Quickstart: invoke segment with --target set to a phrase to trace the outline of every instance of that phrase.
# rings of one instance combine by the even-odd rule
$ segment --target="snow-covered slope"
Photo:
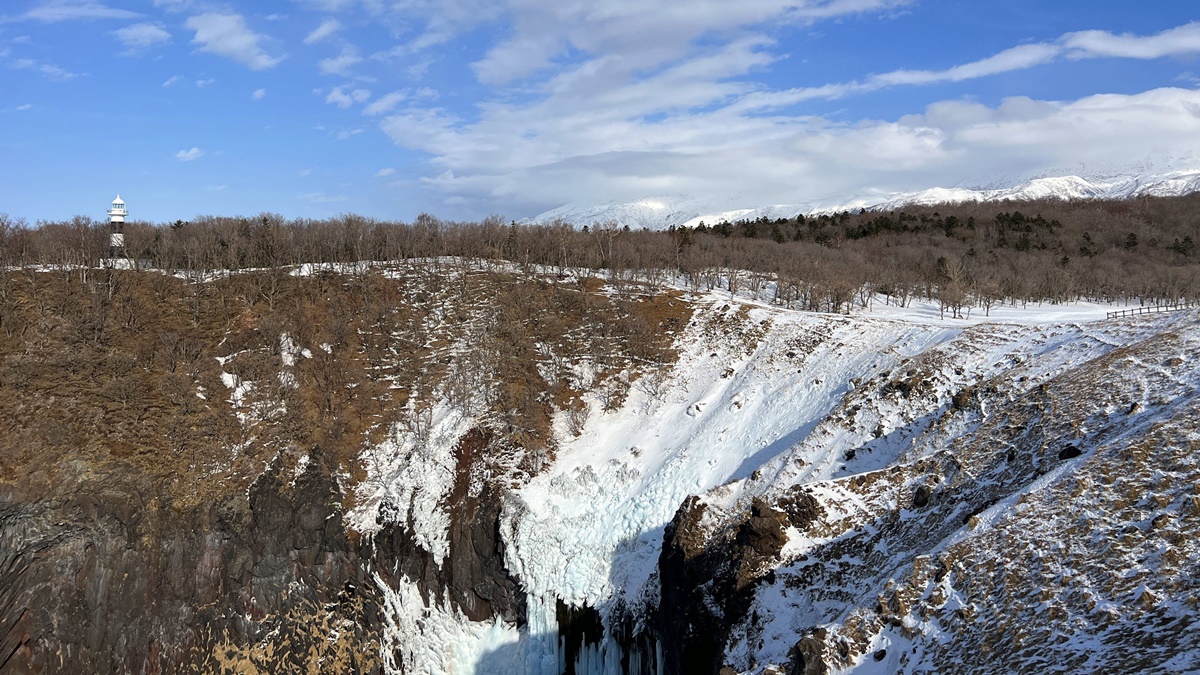
[[[875,193],[821,200],[799,199],[792,203],[761,206],[736,198],[651,197],[628,202],[597,205],[569,204],[527,219],[522,222],[541,224],[559,220],[578,226],[612,224],[634,228],[665,229],[671,226],[695,227],[702,222],[709,224],[742,220],[789,218],[799,214],[828,213],[860,209],[889,211],[912,205],[1046,199],[1080,200],[1093,199],[1125,199],[1143,196],[1178,196],[1200,191],[1200,170],[1187,170],[1149,175],[1129,175],[1087,179],[1072,175],[1039,178],[1011,187],[994,189],[948,188],[937,187],[917,192],[885,194]]]
[[[543,473],[508,494],[501,525],[507,568],[527,593],[527,625],[470,621],[449,604],[422,598],[415,583],[379,584],[391,602],[389,642],[407,672],[558,673],[566,669],[563,606],[594,608],[605,629],[575,652],[576,673],[663,672],[684,639],[662,626],[664,587],[680,585],[679,571],[664,567],[664,539],[678,540],[682,528],[707,555],[741,561],[737,587],[750,608],[738,613],[715,579],[689,591],[728,626],[705,639],[736,672],[765,673],[764,666],[795,667],[799,654],[835,670],[878,672],[955,671],[1037,671],[1051,658],[1076,668],[1200,668],[1196,639],[1188,628],[1200,615],[1199,549],[1187,534],[1199,526],[1200,336],[1195,311],[1114,321],[1063,321],[1055,311],[1009,312],[1010,322],[938,321],[899,309],[883,319],[789,312],[716,296],[701,296],[693,319],[678,339],[679,361],[667,370],[645,374],[620,403],[591,396],[583,413],[556,420],[557,457]],[[443,410],[428,441],[404,449],[380,448],[370,479],[426,514],[446,491],[447,451],[462,423]],[[778,517],[781,547],[747,557],[747,524]],[[817,515],[801,522],[784,512],[802,494]],[[1129,656],[1146,639],[1165,647]],[[681,521],[688,507],[703,516]],[[416,529],[438,528],[437,517]]]

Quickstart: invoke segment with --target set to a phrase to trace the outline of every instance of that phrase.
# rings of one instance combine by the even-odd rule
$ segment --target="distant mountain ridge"
[[[560,220],[579,227],[601,223],[611,223],[632,228],[657,230],[683,226],[694,227],[702,222],[710,224],[743,220],[790,218],[800,214],[806,215],[862,209],[887,212],[905,207],[950,203],[1016,201],[1047,199],[1078,200],[1109,199],[1127,199],[1145,196],[1178,196],[1200,191],[1200,169],[1154,174],[1089,179],[1073,175],[1039,178],[1006,188],[982,189],[937,187],[915,192],[897,193],[882,197],[859,197],[826,203],[809,202],[738,208],[737,197],[695,198],[687,195],[648,197],[626,202],[613,202],[599,205],[569,204],[521,221],[530,224],[543,224]]]

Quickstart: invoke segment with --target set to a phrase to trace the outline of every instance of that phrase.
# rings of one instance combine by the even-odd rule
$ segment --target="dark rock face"
[[[921,508],[927,506],[933,493],[933,487],[927,484],[923,484],[917,488],[914,494],[913,501],[913,508]]]
[[[487,432],[476,428],[463,437],[457,449],[456,481],[448,499],[450,522],[448,534],[449,556],[443,563],[422,547],[412,535],[411,522],[386,522],[374,539],[375,559],[384,579],[394,587],[401,575],[416,583],[427,606],[442,603],[445,597],[471,621],[487,621],[499,616],[511,625],[524,626],[526,621],[525,593],[504,566],[504,543],[500,531],[501,493],[478,476],[477,472],[486,454],[493,449],[493,437]]]
[[[563,643],[565,668],[564,675],[576,675],[575,661],[585,645],[594,645],[600,643],[604,636],[604,627],[600,614],[593,608],[588,606],[576,607],[557,600],[556,609],[556,617],[559,628],[559,635]]]
[[[0,673],[203,672],[238,669],[244,672],[305,672],[321,662],[348,672],[378,671],[377,639],[381,627],[375,590],[355,545],[348,541],[342,524],[337,486],[315,459],[291,486],[273,469],[258,479],[247,494],[233,494],[212,505],[181,512],[164,496],[126,470],[64,477],[56,494],[32,495],[10,485],[0,486]]]
[[[707,506],[693,496],[686,499],[665,529],[663,546],[659,562],[661,598],[656,617],[656,629],[662,641],[665,662],[664,671],[671,675],[687,673],[716,673],[721,666],[722,642],[719,638],[723,621],[706,602],[710,597],[725,604],[732,600],[732,580],[726,568],[729,560],[711,548],[700,525]],[[708,581],[713,581],[713,588],[704,588]],[[723,582],[716,589],[719,573]]]
[[[788,515],[772,507],[760,499],[755,498],[752,503],[750,517],[741,524],[736,540],[738,545],[751,549],[757,558],[771,558],[777,556],[787,541],[785,531]]]
[[[663,649],[664,671],[671,675],[719,673],[729,631],[747,615],[756,585],[763,579],[770,577],[774,559],[778,556],[787,540],[785,529],[792,524],[805,529],[825,512],[811,495],[797,491],[780,501],[784,511],[756,498],[745,518],[729,529],[708,533],[700,525],[707,507],[695,496],[686,500],[664,532],[664,542],[659,562],[661,600],[654,617],[654,625]]]
[[[163,490],[127,467],[81,467],[75,476],[61,476],[55,494],[0,483],[0,673],[305,672],[377,672],[381,669],[382,604],[374,574],[394,583],[400,575],[417,582],[429,604],[447,599],[473,621],[498,617],[517,625],[525,623],[525,594],[503,565],[504,546],[500,533],[501,494],[476,477],[492,439],[476,430],[460,442],[458,479],[450,499],[449,559],[437,562],[415,542],[407,525],[389,521],[372,540],[360,542],[346,530],[341,511],[341,490],[317,450],[299,476],[270,468],[246,490],[191,509],[177,508]]]
[[[1060,460],[1064,460],[1079,457],[1082,453],[1081,449],[1074,445],[1068,445],[1059,452],[1058,457]]]
[[[401,575],[416,583],[427,606],[442,603],[445,597],[467,617],[475,621],[489,620],[498,616],[515,625],[522,626],[526,622],[525,594],[504,566],[504,544],[500,534],[500,498],[488,489],[478,499],[466,500],[453,510],[449,535],[450,553],[444,565],[418,543],[407,525],[402,523],[387,523],[373,539],[375,562],[384,579],[394,587]]]
[[[501,494],[479,475],[488,452],[495,449],[492,434],[475,428],[460,441],[457,454],[456,481],[450,497],[449,559],[444,581],[451,599],[470,620],[483,621],[499,616],[510,624],[525,625],[525,594],[504,566],[504,543],[500,533]]]
[[[817,499],[802,486],[796,484],[779,500],[778,505],[787,515],[791,525],[802,532],[807,531],[812,524],[827,514]]]
[[[827,675],[829,668],[823,657],[823,642],[826,637],[826,633],[822,628],[817,630],[801,639],[789,652],[790,662],[788,673],[792,675]]]

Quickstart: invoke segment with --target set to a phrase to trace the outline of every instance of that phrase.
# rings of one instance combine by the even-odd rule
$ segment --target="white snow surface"
[[[594,401],[588,423],[579,437],[562,437],[557,462],[518,493],[521,505],[509,511],[513,536],[508,564],[534,594],[553,594],[575,604],[600,605],[617,594],[637,599],[657,562],[663,528],[687,496],[706,492],[730,480],[749,476],[759,466],[804,438],[843,396],[855,374],[888,367],[951,336],[959,329],[921,323],[901,324],[879,321],[748,307],[744,323],[765,333],[749,351],[737,332],[705,335],[703,322],[693,322],[682,340],[680,362],[652,386],[635,387],[623,407],[605,414]],[[706,310],[733,318],[740,307],[717,299]],[[801,346],[794,341],[816,334],[824,337],[816,344]]]
[[[433,409],[428,429],[412,429],[397,424],[386,442],[369,449],[363,458],[368,478],[359,487],[358,506],[347,515],[349,526],[361,533],[373,533],[379,529],[378,513],[391,510],[400,522],[408,524],[419,544],[439,561],[444,561],[449,553],[447,533],[450,521],[446,498],[453,486],[456,464],[455,449],[459,441],[478,422],[473,417],[454,407],[439,405]]]

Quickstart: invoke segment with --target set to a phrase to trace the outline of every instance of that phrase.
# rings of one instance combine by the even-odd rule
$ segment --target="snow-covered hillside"
[[[649,197],[629,202],[601,204],[569,204],[527,219],[522,222],[542,224],[560,220],[578,226],[613,223],[633,228],[666,229],[671,226],[695,226],[702,222],[709,224],[742,220],[790,218],[798,214],[832,213],[860,209],[888,211],[912,205],[1046,199],[1080,200],[1095,199],[1126,199],[1143,196],[1179,196],[1200,190],[1200,170],[1185,170],[1151,175],[1139,174],[1087,179],[1072,175],[1038,178],[1012,187],[991,189],[953,188],[937,187],[917,192],[888,194],[877,192],[823,199],[802,198],[790,203],[764,206],[742,197]]]
[[[675,672],[705,651],[738,673],[821,672],[805,666],[860,672],[1037,671],[1052,663],[1079,669],[1175,670],[1200,667],[1200,645],[1190,627],[1200,614],[1200,550],[1190,535],[1200,524],[1200,427],[1200,318],[1195,311],[1107,322],[1101,308],[1082,309],[1072,321],[1057,312],[1008,311],[1008,320],[940,321],[900,310],[881,317],[808,314],[711,295],[692,298],[697,311],[677,340],[679,359],[670,369],[644,374],[622,402],[589,395],[584,409],[556,419],[557,456],[545,471],[507,495],[500,526],[506,567],[527,594],[527,625],[470,621],[454,605],[422,597],[415,580],[380,587],[390,599],[389,642],[403,672],[552,673]],[[453,447],[472,422],[451,407],[441,407],[425,440],[383,447],[372,456],[369,480],[415,516],[416,535],[445,556],[443,529],[454,478]],[[562,621],[575,615],[563,608],[592,608],[603,627],[570,649]],[[370,531],[379,500],[365,499],[356,527]],[[688,640],[702,626],[704,645]],[[681,596],[696,606],[671,606]]]

